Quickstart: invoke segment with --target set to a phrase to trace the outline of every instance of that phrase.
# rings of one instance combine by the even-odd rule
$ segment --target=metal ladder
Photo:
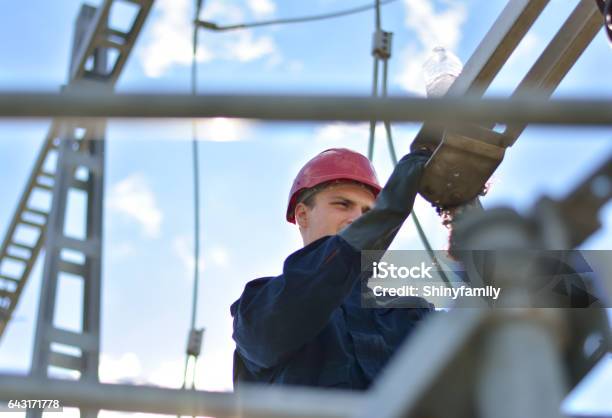
[[[54,120],[45,139],[8,228],[0,249],[0,340],[12,316],[45,240],[50,212],[50,208],[33,207],[32,200],[39,196],[50,200],[57,175],[54,162],[57,158],[62,122],[58,120]],[[153,0],[106,0],[99,8],[83,5],[76,26],[73,49],[73,59],[70,66],[69,82],[64,91],[75,92],[89,86],[103,86],[109,90],[113,87],[122,70],[152,6]],[[131,27],[126,32],[109,27],[108,21],[113,5],[118,3],[130,3],[137,8]],[[94,57],[104,49],[111,52],[114,61],[103,67],[93,68]],[[85,186],[74,180],[76,186]],[[23,239],[24,235],[31,237],[27,241]]]

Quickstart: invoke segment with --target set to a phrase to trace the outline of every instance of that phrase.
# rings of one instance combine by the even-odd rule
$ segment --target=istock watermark
[[[373,308],[407,308],[433,305],[439,308],[483,307],[500,308],[526,307],[573,308],[608,307],[612,292],[612,251],[545,251],[527,250],[501,251],[468,251],[461,253],[458,259],[450,259],[445,251],[435,251],[433,260],[426,251],[362,251],[362,306]]]
[[[421,262],[420,265],[408,267],[403,265],[398,267],[391,263],[383,262],[372,262],[373,272],[373,279],[384,278],[424,278],[433,279],[431,271],[434,267],[433,263],[427,267],[425,262]]]

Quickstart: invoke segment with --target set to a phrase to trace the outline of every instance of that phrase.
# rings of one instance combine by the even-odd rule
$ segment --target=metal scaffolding
[[[122,69],[153,1],[128,0],[140,9],[128,34],[108,27],[108,14],[113,0],[106,0],[98,10],[85,6],[77,26],[69,86],[60,94],[0,93],[0,117],[51,117],[55,118],[0,249],[0,263],[7,259],[22,265],[19,275],[0,275],[0,337],[11,317],[35,260],[44,245],[46,254],[31,377],[0,375],[0,399],[60,399],[63,405],[80,407],[83,415],[93,416],[101,409],[192,415],[262,417],[317,417],[492,416],[557,417],[561,400],[612,347],[609,325],[604,308],[537,310],[524,299],[524,308],[492,311],[457,307],[451,315],[435,315],[424,323],[394,357],[369,391],[361,393],[319,389],[241,386],[234,394],[98,383],[100,275],[105,119],[112,117],[235,117],[271,120],[426,121],[411,147],[426,146],[436,150],[425,171],[422,194],[437,206],[462,205],[474,198],[504,157],[505,148],[512,146],[528,124],[612,126],[612,100],[548,100],[552,93],[603,25],[596,1],[581,0],[509,99],[481,99],[483,94],[549,1],[545,0],[510,0],[444,99],[307,96],[284,96],[112,94],[111,90]],[[597,213],[612,197],[612,161],[610,157],[566,197],[556,202],[543,197],[526,216],[507,209],[467,213],[457,222],[457,240],[468,248],[488,247],[492,227],[500,234],[495,239],[497,249],[522,249],[535,242],[543,249],[569,249],[577,246],[599,228]],[[52,318],[60,272],[76,275],[84,281],[83,329],[77,332],[57,328]],[[70,189],[87,193],[86,237],[79,241],[64,235],[65,211]],[[519,293],[534,271],[525,270],[520,278],[509,263],[489,278],[491,283],[503,283]],[[80,372],[79,383],[47,378],[49,365]],[[53,195],[52,207],[42,211],[29,205],[32,193],[39,191]],[[449,166],[464,173],[463,183],[447,194]],[[16,239],[18,228],[33,227],[39,235],[34,243],[27,244]],[[590,335],[600,335],[599,348],[587,356],[582,346]],[[80,350],[80,357],[52,351],[54,341]],[[103,55],[108,48],[118,51],[117,59],[108,66]],[[50,152],[57,156],[56,170],[50,172],[46,167]],[[80,254],[80,263],[62,257],[65,249]],[[492,130],[494,123],[508,124],[503,133]]]
[[[356,96],[230,95],[132,94],[104,94],[0,93],[0,117],[11,118],[55,117],[83,120],[89,118],[196,118],[219,117],[247,118],[277,121],[368,121],[372,118],[397,122],[434,121],[448,125],[457,125],[463,122],[496,122],[559,125],[609,125],[612,121],[611,99],[563,99],[549,100],[535,96],[530,98],[498,99],[455,98],[451,97],[435,99],[390,97],[384,99]],[[494,132],[490,135],[501,136]]]

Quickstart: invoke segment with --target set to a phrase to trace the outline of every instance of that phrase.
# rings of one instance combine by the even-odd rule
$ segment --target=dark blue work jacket
[[[433,306],[420,298],[420,308],[396,309],[367,309],[361,307],[360,292],[360,254],[339,236],[326,236],[295,252],[287,258],[281,276],[260,278],[247,283],[242,296],[230,307],[233,318],[233,337],[237,345],[234,355],[234,382],[256,382],[356,389],[366,389],[406,337],[423,317],[433,310]]]

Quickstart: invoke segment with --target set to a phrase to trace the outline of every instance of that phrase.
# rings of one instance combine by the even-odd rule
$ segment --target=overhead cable
[[[376,7],[375,5],[369,4],[353,8],[346,9],[329,13],[299,17],[278,19],[229,25],[219,25],[213,22],[205,21],[196,18],[195,23],[196,26],[213,31],[224,31],[245,29],[249,28],[276,25],[302,23],[337,18],[360,13],[370,10]],[[392,3],[398,0],[381,0],[379,5],[384,5]]]
[[[381,97],[386,99],[388,91],[388,61],[391,56],[391,49],[392,33],[381,30],[381,19],[380,6],[383,1],[375,0],[375,25],[374,44],[372,47],[372,53],[374,60],[374,65],[372,91],[372,98],[378,97],[378,92],[379,62],[382,61],[382,76]],[[434,264],[440,265],[436,256],[416,214],[414,207],[410,213],[420,239],[427,253]],[[383,120],[386,133],[389,152],[393,165],[397,165],[398,161],[393,141],[390,120]],[[375,118],[370,121],[370,132],[368,146],[368,159],[372,160],[374,147],[375,133],[377,121]],[[439,275],[448,287],[453,287],[445,273],[440,268]]]
[[[199,287],[200,221],[199,172],[199,154],[197,136],[197,124],[196,119],[192,119],[192,154],[194,194],[194,276],[192,295],[192,307],[189,333],[188,338],[182,385],[182,389],[189,388],[195,390],[195,376],[197,363],[201,348],[203,329],[196,329],[196,323]],[[196,58],[198,43],[198,31],[196,25],[193,28],[191,73],[191,94],[196,97],[197,91],[197,62]],[[195,0],[195,17],[199,16],[202,6],[202,0]],[[188,382],[188,372],[190,359],[193,359],[193,371]]]

